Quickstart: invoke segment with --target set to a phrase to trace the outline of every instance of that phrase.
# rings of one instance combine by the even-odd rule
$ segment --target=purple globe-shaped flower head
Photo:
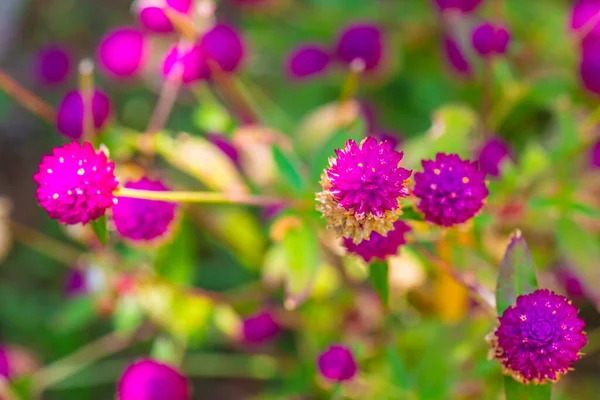
[[[423,172],[415,173],[415,181],[414,194],[420,199],[417,207],[425,215],[425,220],[443,226],[451,226],[462,223],[475,216],[484,205],[484,201],[489,193],[484,179],[485,175],[477,169],[477,163],[462,159],[456,154],[437,153],[435,160],[426,160],[422,161]]]
[[[590,163],[592,168],[596,169],[600,168],[600,140],[597,140],[592,147],[590,153]]]
[[[322,192],[317,194],[318,204],[317,208],[327,220],[327,227],[335,230],[338,235],[352,239],[355,244],[369,238],[372,230],[386,236],[401,213],[398,200],[408,194],[405,182],[412,172],[399,166],[404,153],[396,151],[388,141],[380,142],[372,137],[367,137],[359,144],[352,140],[348,140],[344,148],[335,151],[336,157],[329,160],[329,166],[321,176]]]
[[[571,15],[570,25],[572,30],[577,33],[586,35],[581,39],[589,39],[593,40],[596,38],[600,38],[600,20],[598,20],[598,15],[600,12],[600,1],[596,0],[578,0],[573,7]]]
[[[114,77],[123,78],[131,77],[137,74],[143,66],[146,56],[145,48],[146,44],[145,36],[140,30],[130,27],[120,27],[109,32],[102,39],[97,51],[97,57],[99,65],[105,72]]]
[[[393,230],[387,232],[387,236],[383,236],[376,232],[372,232],[369,238],[364,240],[358,244],[354,244],[352,240],[348,238],[343,238],[343,244],[349,252],[356,254],[364,259],[367,263],[376,258],[384,260],[389,256],[397,255],[399,247],[406,243],[405,234],[411,230],[410,226],[398,219],[393,226]]]
[[[59,105],[56,116],[56,129],[63,135],[72,139],[80,139],[83,133],[84,117],[84,99],[81,91],[75,90],[69,92],[64,96]],[[99,90],[95,90],[92,96],[91,106],[91,110],[93,117],[93,124],[96,131],[101,130],[110,117],[111,111],[111,105],[110,100],[106,94]]]
[[[578,317],[578,310],[566,297],[558,295],[546,289],[542,289],[526,295],[519,296],[515,304],[508,308],[499,319],[499,325],[492,339],[492,344],[495,356],[502,364],[504,372],[524,384],[543,384],[556,381],[570,370],[575,362],[580,359],[580,352],[587,342],[587,335],[583,330],[585,325],[584,321]]]
[[[217,64],[222,71],[230,73],[236,71],[243,60],[245,53],[244,44],[240,35],[233,27],[223,24],[217,24],[203,35],[200,41],[201,48],[207,59]]]
[[[79,296],[84,294],[88,292],[89,288],[87,281],[86,275],[84,270],[80,268],[74,268],[69,271],[65,279],[65,284],[64,291],[66,296],[71,298]]]
[[[328,51],[321,46],[314,44],[306,44],[298,47],[291,52],[287,59],[286,66],[287,75],[293,79],[303,80],[317,76],[325,72],[330,63],[331,57]]]
[[[151,31],[157,33],[171,33],[175,29],[173,25],[165,12],[165,9],[174,12],[187,15],[191,13],[193,5],[193,0],[137,0],[134,7],[142,26]]]
[[[244,319],[242,323],[242,337],[244,342],[250,344],[261,344],[267,342],[281,332],[281,327],[270,312],[265,311],[250,316]]]
[[[130,364],[125,370],[118,383],[117,394],[119,400],[189,400],[191,396],[188,381],[182,374],[172,367],[168,365],[160,363],[151,359],[143,359]]]
[[[153,240],[166,238],[171,231],[172,224],[176,216],[177,204],[171,202],[132,198],[124,197],[117,197],[117,201],[112,208],[112,218],[117,232],[124,238],[134,242],[148,242]],[[131,189],[154,191],[167,191],[168,189],[160,180],[152,180],[145,177],[137,181],[130,181],[125,183],[123,187]]]
[[[472,46],[481,57],[487,58],[496,55],[502,55],[505,53],[510,41],[510,34],[506,28],[502,26],[496,26],[488,22],[486,22],[474,28],[471,36]]]
[[[461,48],[460,44],[455,39],[448,35],[443,37],[443,52],[448,65],[455,73],[462,77],[467,78],[471,76],[472,72],[470,62]]]
[[[322,376],[331,381],[340,382],[350,381],[356,374],[358,369],[353,354],[347,347],[340,345],[331,345],[329,348],[319,355],[317,362],[319,370]]]
[[[349,26],[342,31],[338,39],[335,52],[338,59],[345,64],[350,65],[358,61],[363,62],[365,71],[370,71],[376,69],[380,64],[382,60],[384,51],[383,38],[383,34],[380,28],[373,24],[361,23]]]
[[[4,346],[0,345],[0,376],[1,376],[7,379],[10,379],[12,375],[11,372],[10,362],[9,358],[9,354],[7,350]]]
[[[580,278],[573,271],[570,267],[564,265],[557,267],[555,274],[559,282],[564,289],[568,297],[572,299],[579,299],[584,298],[586,294]]]
[[[579,66],[580,70],[580,77],[586,89],[590,92],[596,94],[600,94],[600,40],[588,40],[583,43],[580,62]]]
[[[38,186],[36,193],[39,204],[46,210],[50,218],[57,219],[60,223],[67,224],[88,223],[104,215],[107,209],[113,205],[115,199],[113,192],[117,189],[118,183],[114,173],[114,163],[109,161],[105,153],[101,151],[95,151],[91,144],[87,142],[83,144],[73,142],[54,149],[51,155],[44,156],[37,172],[33,177]]]
[[[460,12],[467,13],[471,13],[481,4],[483,0],[434,0],[434,3],[438,6],[439,10],[443,12],[453,10]]]
[[[206,80],[210,78],[211,72],[205,56],[199,45],[178,45],[176,44],[167,52],[162,64],[162,73],[165,80],[177,73],[181,74],[181,82],[188,85],[201,80]]]
[[[51,44],[43,47],[38,50],[35,59],[35,77],[42,85],[57,85],[62,83],[67,79],[72,67],[72,57],[70,52],[63,46],[55,44]]]
[[[478,160],[479,164],[479,168],[484,174],[495,177],[499,176],[501,171],[500,170],[502,163],[508,158],[510,158],[510,150],[506,142],[498,138],[492,138],[486,141],[479,151]]]

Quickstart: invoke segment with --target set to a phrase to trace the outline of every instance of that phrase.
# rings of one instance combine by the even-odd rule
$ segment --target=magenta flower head
[[[414,193],[420,200],[417,207],[425,215],[425,220],[446,227],[462,223],[475,216],[478,211],[483,207],[484,201],[489,193],[484,178],[484,174],[478,170],[477,163],[462,159],[456,154],[437,153],[435,160],[422,160],[423,172],[414,173],[415,182]]]
[[[57,85],[62,83],[67,79],[72,67],[72,57],[69,51],[63,46],[53,44],[42,47],[38,51],[35,60],[35,75],[37,80],[44,85]]]
[[[502,364],[504,373],[525,384],[543,384],[557,381],[561,376],[571,370],[573,363],[580,359],[581,349],[587,344],[587,335],[583,330],[585,325],[584,321],[578,317],[578,310],[566,297],[558,295],[546,289],[542,289],[526,295],[519,296],[515,304],[508,308],[499,319],[499,325],[494,334],[491,341],[495,356]]]
[[[61,101],[58,107],[56,118],[56,129],[63,135],[72,139],[78,139],[82,136],[84,120],[84,101],[82,93],[78,89],[67,93]],[[94,127],[96,131],[101,130],[109,118],[111,113],[111,105],[110,100],[106,94],[99,90],[95,90],[92,99],[92,110]]]
[[[67,224],[88,223],[104,215],[107,209],[113,205],[115,199],[113,193],[117,188],[118,183],[114,173],[114,163],[109,161],[105,153],[101,151],[95,151],[91,144],[86,142],[82,145],[77,142],[73,142],[54,149],[51,155],[44,156],[37,172],[33,177],[38,186],[36,194],[39,203],[46,211],[50,218],[57,219],[60,223]]]
[[[203,35],[200,41],[201,48],[207,59],[216,63],[222,71],[230,73],[236,71],[245,56],[245,46],[239,33],[231,26],[223,24],[217,24]]]
[[[559,282],[562,286],[566,292],[568,297],[572,299],[580,299],[586,296],[585,290],[582,284],[580,277],[577,276],[570,267],[562,265],[556,270],[555,274]]]
[[[171,231],[172,223],[176,218],[177,204],[170,202],[122,197],[117,197],[117,200],[112,208],[112,217],[116,230],[122,237],[135,242],[146,242],[166,238]],[[154,191],[167,191],[168,189],[160,180],[152,180],[145,177],[139,180],[127,182],[123,185],[125,188]]]
[[[181,73],[181,79],[184,84],[190,84],[200,80],[206,80],[210,78],[211,72],[205,56],[199,45],[178,45],[176,44],[167,52],[162,65],[162,73],[165,80],[173,73],[177,72]]]
[[[347,347],[340,345],[331,345],[329,348],[319,355],[317,363],[320,372],[322,376],[329,380],[337,382],[342,382],[350,380],[356,375],[358,369],[353,354]]]
[[[365,71],[373,70],[379,66],[382,60],[384,48],[383,41],[383,34],[380,28],[373,24],[364,23],[366,24],[354,24],[344,29],[338,39],[335,52],[339,60],[345,64],[349,65],[358,60],[362,61],[364,64]]]
[[[580,63],[579,65],[580,69],[580,77],[586,89],[592,93],[596,94],[600,94],[600,40],[587,40],[583,42]]]
[[[111,31],[104,36],[97,51],[97,59],[101,68],[107,73],[113,77],[122,78],[132,77],[138,73],[143,65],[146,57],[145,44],[146,43],[144,34],[138,29],[130,27],[121,27]]]
[[[495,55],[503,55],[506,51],[508,45],[510,41],[510,34],[506,28],[502,26],[496,26],[488,22],[485,22],[474,28],[472,32],[471,39],[473,47],[479,55],[485,58]]]
[[[244,319],[242,325],[242,333],[244,342],[251,344],[261,344],[266,342],[274,337],[281,332],[281,328],[270,312],[260,312],[260,313],[250,316]]]
[[[465,13],[471,13],[481,4],[483,0],[434,0],[434,2],[437,6],[441,12],[453,10]]]
[[[289,77],[300,80],[317,76],[325,72],[330,63],[331,57],[328,51],[324,48],[318,45],[312,44],[306,44],[298,47],[291,52],[286,63],[286,70]]]
[[[336,231],[338,235],[352,239],[355,244],[369,238],[373,230],[383,235],[393,229],[393,224],[401,213],[399,202],[400,198],[407,196],[408,192],[405,186],[406,181],[412,172],[399,166],[404,153],[394,150],[388,141],[380,142],[372,137],[367,137],[359,144],[352,140],[348,140],[344,148],[335,151],[337,158],[330,158],[329,162],[330,166],[324,172],[321,178],[322,192],[317,194],[318,204],[317,208],[327,220],[327,227]]]
[[[0,376],[10,379],[12,374],[11,375],[11,370],[8,351],[7,350],[4,346],[0,345]]]
[[[506,142],[498,138],[492,138],[486,141],[479,151],[478,159],[479,165],[479,169],[485,174],[490,176],[497,177],[500,175],[500,168],[502,162],[511,156],[510,150]]]
[[[393,224],[393,229],[387,233],[387,236],[383,236],[376,232],[372,232],[369,238],[364,240],[358,244],[354,244],[352,240],[348,238],[344,238],[343,243],[347,250],[352,253],[359,255],[368,263],[374,258],[385,260],[387,256],[396,255],[400,246],[406,243],[404,235],[412,229],[400,219]]]
[[[575,32],[585,31],[586,33],[585,39],[589,39],[600,38],[600,27],[599,22],[596,18],[600,10],[600,1],[596,0],[578,0],[573,7],[571,17],[571,29]]]
[[[143,359],[130,364],[125,370],[118,383],[117,396],[118,400],[161,400],[165,399],[174,400],[190,400],[190,389],[186,378],[182,374],[172,367],[168,365],[160,363],[151,359]]]
[[[451,69],[459,75],[459,76],[467,78],[471,76],[472,72],[470,63],[465,54],[461,48],[459,43],[455,39],[448,35],[443,37],[443,49],[446,60]]]
[[[156,33],[170,33],[174,31],[174,26],[170,21],[164,10],[169,9],[170,11],[182,14],[190,14],[193,6],[193,0],[138,0],[134,6],[141,24],[147,29]]]
[[[87,293],[89,289],[86,277],[85,270],[78,268],[74,268],[69,271],[66,277],[65,281],[65,285],[64,292],[67,297],[76,297],[83,294]]]

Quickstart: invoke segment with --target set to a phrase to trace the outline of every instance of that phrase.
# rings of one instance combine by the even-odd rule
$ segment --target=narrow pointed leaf
[[[506,400],[549,400],[551,397],[551,390],[552,386],[551,384],[541,385],[524,385],[516,381],[510,376],[504,376],[504,381],[506,396]]]
[[[108,238],[108,233],[106,216],[103,216],[98,219],[92,222],[91,223],[92,228],[96,236],[102,245],[105,246],[107,242]]]
[[[299,163],[298,161],[294,159],[292,155],[284,153],[279,146],[276,145],[272,147],[273,157],[278,169],[278,174],[287,187],[291,189],[296,193],[302,193],[306,186],[303,178],[300,172]]]
[[[372,284],[375,290],[378,294],[383,304],[387,306],[389,302],[389,283],[388,274],[389,268],[387,262],[383,261],[375,261],[370,264],[368,268],[369,272],[369,276]]]

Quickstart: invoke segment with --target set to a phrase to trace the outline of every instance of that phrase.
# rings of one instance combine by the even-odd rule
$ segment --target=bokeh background
[[[413,167],[434,148],[458,152],[474,158],[485,137],[498,136],[508,143],[514,160],[500,179],[493,179],[489,204],[466,245],[470,250],[457,268],[475,272],[493,290],[496,269],[510,230],[522,228],[539,268],[542,285],[570,295],[582,309],[590,338],[584,359],[558,386],[554,399],[595,399],[600,388],[600,319],[598,315],[600,181],[590,148],[597,134],[598,97],[583,85],[580,75],[581,43],[569,26],[573,0],[486,0],[472,15],[442,15],[430,0],[274,0],[256,3],[219,0],[216,18],[240,28],[248,53],[236,78],[263,118],[262,123],[290,138],[305,155],[313,136],[333,133],[338,125],[335,104],[348,80],[347,66],[335,62],[321,76],[299,81],[286,74],[286,61],[293,48],[310,41],[332,47],[345,25],[366,20],[380,27],[385,39],[385,57],[379,72],[360,78],[356,96],[373,117],[370,123],[362,112],[367,132],[396,136]],[[226,336],[230,310],[192,336],[184,368],[194,385],[194,399],[327,399],[327,385],[316,378],[314,355],[335,339],[351,342],[362,363],[361,378],[347,394],[351,399],[502,399],[499,366],[486,359],[487,345],[483,339],[494,323],[459,287],[409,247],[392,267],[392,312],[386,315],[358,271],[354,278],[357,290],[343,289],[337,269],[327,269],[310,298],[297,311],[286,311],[282,306],[285,296],[268,284],[267,268],[273,223],[258,210],[236,209],[214,215],[209,207],[199,206],[185,218],[175,245],[150,253],[160,273],[169,283],[230,294],[236,301],[235,312],[242,316],[267,306],[277,309],[285,331],[264,347],[248,350]],[[70,251],[85,252],[80,234],[60,228],[37,204],[32,176],[42,155],[65,140],[52,127],[35,117],[0,90],[0,185],[2,225],[0,235],[0,338],[27,371],[62,358],[107,333],[136,323],[99,275],[88,268],[86,293],[66,296]],[[39,48],[56,42],[70,49],[75,60],[94,56],[101,36],[115,26],[135,24],[128,0],[1,0],[0,5],[0,68],[53,106],[78,83],[75,65],[65,82],[51,87],[39,83],[33,67]],[[142,355],[173,351],[167,322],[155,339],[144,339],[91,365],[44,392],[43,399],[111,399],[116,381],[125,364]],[[95,83],[109,93],[120,125],[142,133],[150,119],[160,86],[160,77],[151,69],[140,78],[122,82],[97,74]],[[484,76],[482,61],[469,46],[469,30],[483,20],[502,21],[513,34],[507,55],[496,60],[490,75]],[[211,111],[187,90],[182,90],[166,129],[202,138],[209,132]],[[448,61],[443,38],[450,33],[462,42],[471,73],[458,72]],[[146,252],[116,243],[117,251],[135,265],[147,262]],[[487,129],[480,125],[482,91],[490,90],[491,116]],[[183,187],[190,187],[190,178],[163,164],[166,175]],[[118,149],[122,131],[115,127],[106,138],[111,151]],[[435,125],[444,124],[450,134],[436,140]],[[159,59],[166,44],[156,39],[153,58]],[[427,238],[427,227],[415,229]]]

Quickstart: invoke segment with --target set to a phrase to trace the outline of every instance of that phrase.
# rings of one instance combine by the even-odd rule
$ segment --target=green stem
[[[42,233],[11,220],[11,232],[18,241],[36,251],[54,260],[71,267],[74,267],[83,254],[75,248],[70,246]]]

